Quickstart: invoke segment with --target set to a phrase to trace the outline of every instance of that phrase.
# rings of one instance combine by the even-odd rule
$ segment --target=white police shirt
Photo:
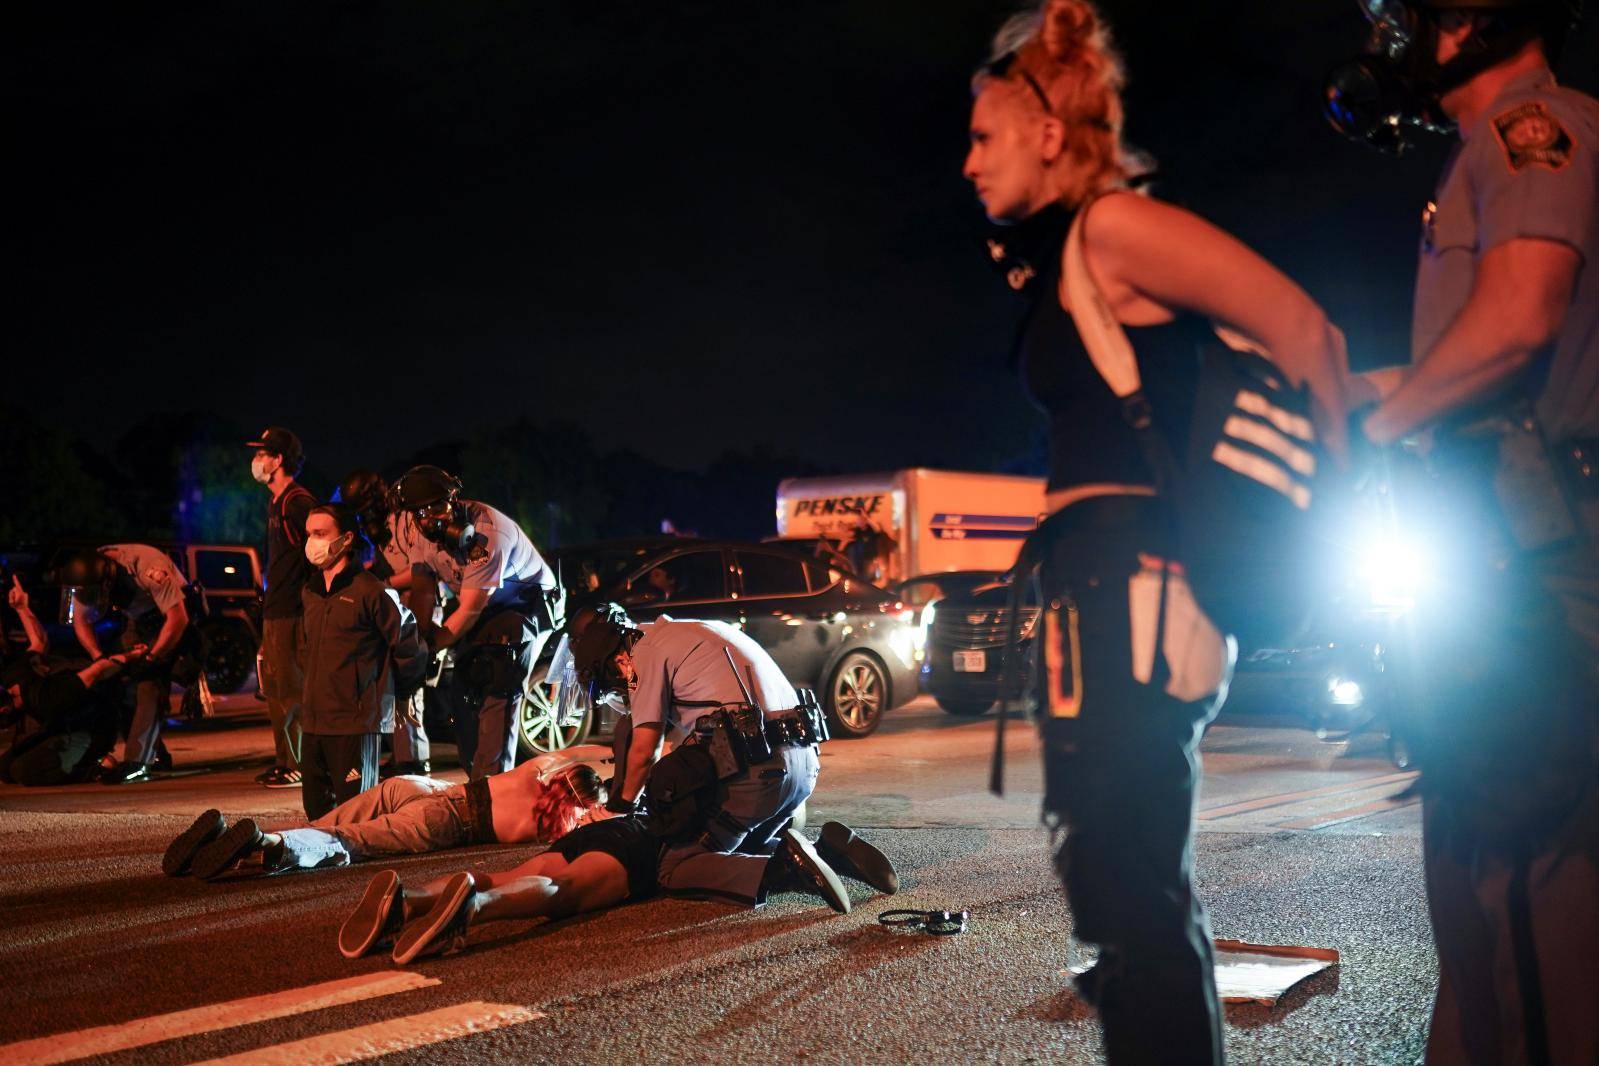
[[[166,615],[183,602],[183,592],[186,582],[169,556],[159,549],[144,544],[110,544],[96,549],[131,574],[138,591],[131,602],[121,609],[131,619],[138,619],[155,609]],[[78,594],[74,594],[75,610],[93,609],[93,605],[85,602]]]
[[[1412,337],[1412,359],[1417,362],[1435,345],[1469,301],[1479,259],[1491,249],[1514,238],[1537,238],[1567,244],[1583,258],[1575,291],[1538,391],[1537,412],[1549,440],[1599,435],[1599,100],[1556,84],[1548,70],[1535,70],[1510,81],[1476,124],[1462,131],[1462,143],[1445,172],[1424,218]]]
[[[489,591],[489,606],[522,602],[528,599],[529,585],[551,590],[555,583],[554,575],[528,537],[512,519],[488,505],[475,501],[462,501],[475,532],[471,544],[458,553],[444,549],[418,533],[411,549],[410,562],[412,571],[434,576],[457,595],[466,590]]]
[[[793,710],[798,704],[798,695],[779,667],[757,643],[738,628],[721,621],[676,620],[662,614],[655,622],[641,625],[644,635],[633,645],[632,658],[639,683],[628,699],[635,727],[660,722],[675,743],[691,732],[694,722],[717,707],[684,705],[699,703],[720,705],[745,702],[740,680],[749,688],[757,704],[768,714]],[[733,665],[727,660],[731,650]]]

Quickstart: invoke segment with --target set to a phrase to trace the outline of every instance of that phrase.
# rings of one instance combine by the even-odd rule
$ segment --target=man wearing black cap
[[[305,521],[318,500],[294,479],[304,463],[303,447],[296,435],[282,427],[268,427],[258,438],[245,444],[254,451],[251,467],[252,476],[272,493],[267,512],[268,559],[264,595],[261,674],[261,688],[266,698],[275,746],[275,764],[255,779],[268,788],[289,788],[302,784],[299,763],[301,728],[298,719],[304,676],[298,658],[303,609],[301,593],[311,569],[304,553]]]

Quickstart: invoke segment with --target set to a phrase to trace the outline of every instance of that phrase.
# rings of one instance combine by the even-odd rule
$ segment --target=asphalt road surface
[[[649,1062],[1095,1062],[1101,1058],[1094,1017],[1070,987],[1068,966],[1084,962],[1048,860],[1049,835],[1036,823],[1041,780],[1031,729],[1011,728],[1009,794],[1000,800],[985,791],[993,722],[951,719],[925,699],[892,713],[876,736],[827,744],[809,824],[836,817],[858,828],[897,863],[904,887],[890,899],[853,884],[854,912],[838,916],[814,899],[784,894],[757,911],[666,898],[554,923],[503,923],[474,930],[464,951],[400,969],[384,955],[349,963],[336,951],[335,932],[378,865],[216,884],[162,877],[158,861],[167,841],[207,806],[288,826],[298,813],[298,791],[266,791],[250,780],[269,760],[270,745],[259,708],[236,703],[222,717],[168,733],[177,769],[161,780],[118,788],[0,789],[0,959],[7,996],[0,1014],[0,1064],[71,1061],[183,1063],[221,1059],[273,1063],[340,1062],[392,1055],[397,1062]],[[1418,1062],[1436,970],[1427,925],[1420,861],[1419,813],[1375,740],[1328,744],[1285,722],[1225,718],[1206,738],[1197,881],[1218,938],[1337,949],[1340,964],[1295,986],[1276,1006],[1229,1005],[1226,1046],[1234,1063]],[[407,858],[392,864],[405,880],[514,865],[533,849],[497,846]],[[887,928],[875,920],[888,907],[970,910],[969,931],[949,938]]]

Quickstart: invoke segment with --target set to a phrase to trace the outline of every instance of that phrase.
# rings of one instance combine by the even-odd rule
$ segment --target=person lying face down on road
[[[209,881],[240,865],[261,874],[342,866],[380,856],[418,854],[481,843],[550,843],[589,819],[608,797],[599,775],[569,751],[538,756],[506,773],[456,785],[429,777],[405,775],[393,777],[341,804],[308,827],[265,832],[252,817],[230,825],[216,809],[206,811],[168,846],[161,866],[168,877],[191,873]]]
[[[624,756],[618,748],[618,781],[606,807],[624,814],[644,804],[649,826],[666,846],[659,859],[658,883],[669,894],[759,907],[773,891],[800,890],[819,897],[845,914],[852,905],[838,875],[854,877],[887,894],[897,890],[898,878],[888,860],[841,825],[816,848],[792,826],[794,814],[813,792],[820,769],[817,747],[826,737],[819,706],[802,699],[767,652],[740,630],[724,623],[658,617],[653,623],[637,626],[617,604],[607,604],[576,611],[571,625],[573,661],[578,678],[596,700],[607,693],[627,700],[631,731]],[[663,758],[667,733],[676,746]],[[727,757],[718,763],[718,744]]]
[[[404,965],[422,956],[459,950],[469,929],[485,922],[545,918],[552,921],[656,896],[663,843],[642,815],[614,816],[600,810],[593,819],[557,840],[547,851],[511,869],[497,872],[459,872],[432,880],[418,888],[403,887],[396,871],[384,870],[373,879],[339,931],[339,950],[352,960],[392,944],[392,961]],[[882,853],[836,821],[822,826],[821,845],[833,851],[840,872],[880,887],[892,874],[892,865]],[[772,889],[814,893],[816,851],[804,836],[790,827],[769,863]]]

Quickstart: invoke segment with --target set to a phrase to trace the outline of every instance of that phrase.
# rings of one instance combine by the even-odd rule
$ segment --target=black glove
[[[605,805],[608,811],[621,815],[627,815],[635,813],[637,809],[637,800],[624,800],[619,792],[610,794]]]

